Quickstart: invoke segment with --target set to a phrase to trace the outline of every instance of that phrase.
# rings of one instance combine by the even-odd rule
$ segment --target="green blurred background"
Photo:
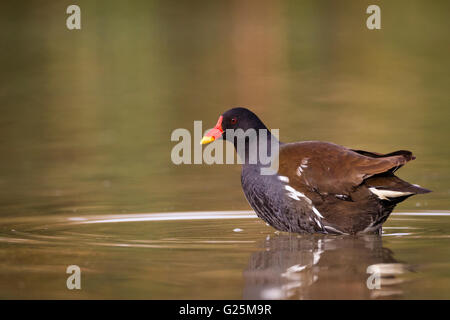
[[[401,178],[434,190],[432,194],[414,197],[399,206],[399,210],[449,210],[450,182],[449,157],[449,65],[449,1],[204,1],[27,1],[3,2],[0,6],[0,35],[2,46],[0,53],[0,216],[72,213],[82,214],[209,210],[249,209],[240,187],[239,166],[173,165],[169,155],[175,143],[170,140],[171,131],[178,128],[193,129],[193,120],[204,120],[204,129],[213,126],[222,112],[233,106],[246,106],[256,112],[269,127],[279,128],[282,141],[317,140],[330,141],[350,147],[380,152],[408,149],[414,152],[418,159],[399,171]],[[81,7],[82,30],[66,29],[66,6],[75,3]],[[381,30],[367,30],[366,25],[366,9],[371,3],[381,6]]]

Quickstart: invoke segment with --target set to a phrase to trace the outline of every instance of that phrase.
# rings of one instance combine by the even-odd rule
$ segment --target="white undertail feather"
[[[395,198],[404,196],[411,195],[414,193],[412,192],[404,192],[388,190],[377,189],[373,187],[372,187],[368,189],[380,199],[383,200],[389,200],[389,198]]]

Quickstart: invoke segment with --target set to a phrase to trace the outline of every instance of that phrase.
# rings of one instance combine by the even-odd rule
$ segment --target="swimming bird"
[[[410,151],[401,150],[385,154],[352,149],[329,142],[307,141],[288,143],[280,142],[253,112],[245,108],[233,108],[222,114],[214,128],[207,132],[201,141],[203,145],[221,138],[232,142],[242,161],[241,183],[246,199],[259,217],[276,230],[299,233],[346,234],[374,233],[381,234],[382,226],[396,205],[411,196],[431,192],[429,190],[407,182],[397,177],[395,173],[399,168],[415,158]],[[271,175],[261,169],[272,167]],[[270,162],[263,158],[266,154],[270,157]],[[240,136],[236,132],[245,133]]]

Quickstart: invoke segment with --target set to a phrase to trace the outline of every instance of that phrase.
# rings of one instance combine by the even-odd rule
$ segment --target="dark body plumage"
[[[268,167],[259,162],[251,164],[247,155],[258,148],[252,148],[252,144],[259,145],[260,138],[257,134],[254,139],[247,139],[241,178],[242,185],[246,198],[259,217],[278,230],[300,233],[330,233],[339,234],[380,233],[382,224],[386,221],[396,204],[415,194],[426,193],[430,191],[402,180],[394,175],[395,171],[409,161],[415,159],[411,152],[402,150],[387,154],[383,154],[351,149],[328,142],[310,141],[291,143],[276,142],[279,147],[278,162],[280,166],[276,175],[261,175],[261,167]],[[222,130],[239,128],[246,130],[250,128],[265,129],[265,125],[249,110],[242,108],[236,108],[223,113]],[[266,139],[269,146],[270,132]]]

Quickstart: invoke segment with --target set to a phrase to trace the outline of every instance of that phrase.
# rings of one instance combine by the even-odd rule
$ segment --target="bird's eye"
[[[237,117],[236,119],[235,117],[231,119],[231,124],[236,124],[237,122]]]

